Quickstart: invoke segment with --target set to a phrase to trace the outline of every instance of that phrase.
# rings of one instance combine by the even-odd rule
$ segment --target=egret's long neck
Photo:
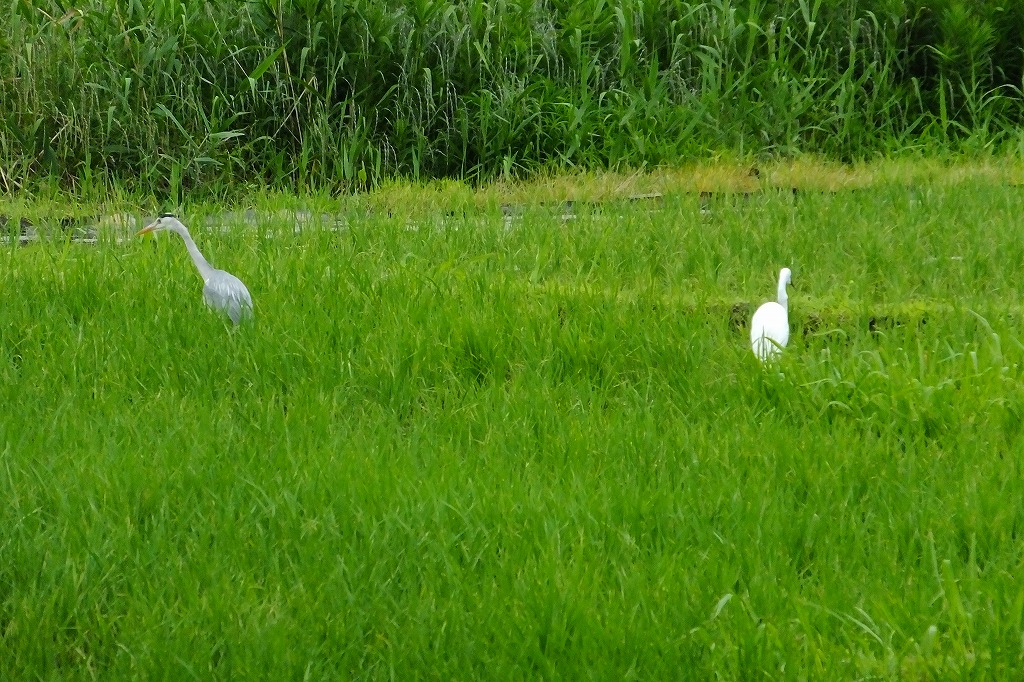
[[[214,269],[203,256],[186,228],[182,226],[175,225],[173,230],[181,236],[191,257],[201,276],[206,283],[214,272]]]
[[[780,276],[778,287],[778,302],[788,313],[788,303],[787,284],[784,277]]]

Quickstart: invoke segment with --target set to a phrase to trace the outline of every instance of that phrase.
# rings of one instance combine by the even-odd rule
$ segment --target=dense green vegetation
[[[0,673],[3,679],[591,678],[612,679],[1017,679],[1022,673],[1024,478],[1024,347],[1021,343],[1023,241],[1008,237],[1024,209],[1024,193],[983,176],[916,186],[879,182],[858,192],[714,196],[702,210],[697,196],[669,192],[661,205],[622,203],[576,207],[576,219],[564,223],[561,207],[530,207],[508,222],[497,205],[457,188],[433,193],[395,186],[385,193],[394,210],[376,209],[374,195],[314,202],[308,209],[345,218],[295,232],[295,220],[269,211],[256,225],[206,226],[207,207],[195,204],[182,213],[210,260],[246,280],[257,304],[254,322],[235,330],[202,306],[199,281],[177,237],[83,246],[48,242],[0,249]],[[743,323],[754,305],[772,295],[779,265],[794,267],[793,340],[777,369],[762,369],[750,351]],[[259,207],[288,208],[280,198]]]
[[[359,188],[390,176],[490,178],[548,168],[633,168],[719,154],[739,156],[812,152],[843,160],[908,149],[982,152],[997,148],[1019,151],[1021,145],[1024,5],[1011,0],[801,0],[685,1],[677,0],[372,1],[366,0],[159,0],[148,2],[10,0],[0,29],[0,190],[12,190],[48,177],[84,191],[113,183],[180,200],[182,189],[216,194],[248,186]]]

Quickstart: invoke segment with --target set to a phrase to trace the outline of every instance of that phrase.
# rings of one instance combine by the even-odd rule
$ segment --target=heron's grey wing
[[[236,277],[224,271],[216,271],[205,284],[203,292],[205,301],[211,308],[226,313],[234,324],[238,324],[242,318],[252,314],[253,305],[251,297],[245,285]]]

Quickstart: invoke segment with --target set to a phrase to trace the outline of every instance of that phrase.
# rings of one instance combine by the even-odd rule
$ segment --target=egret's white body
[[[253,305],[250,294],[243,282],[230,273],[212,267],[199,250],[185,226],[172,215],[164,213],[153,223],[141,230],[138,234],[143,234],[165,230],[177,233],[183,240],[190,256],[204,281],[203,296],[206,303],[210,308],[224,313],[237,325],[244,318],[252,315]]]
[[[788,304],[787,285],[791,283],[791,272],[789,268],[783,268],[780,272],[778,284],[777,301],[766,302],[757,309],[751,321],[751,341],[754,354],[763,362],[776,358],[787,344],[789,339]]]

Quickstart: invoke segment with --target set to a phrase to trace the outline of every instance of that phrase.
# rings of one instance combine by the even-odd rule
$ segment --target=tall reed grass
[[[70,6],[56,0],[34,3],[11,0],[0,33],[0,188],[8,191],[46,177],[81,190],[112,181],[178,197],[183,188],[213,191],[239,183],[276,186],[359,187],[390,176],[492,178],[554,167],[640,167],[711,154],[750,155],[813,152],[844,160],[921,147],[976,151],[1020,147],[1023,7],[1009,0],[974,3],[955,0],[782,1],[583,0],[492,0],[373,2],[366,0],[157,0],[145,4],[90,0]]]

